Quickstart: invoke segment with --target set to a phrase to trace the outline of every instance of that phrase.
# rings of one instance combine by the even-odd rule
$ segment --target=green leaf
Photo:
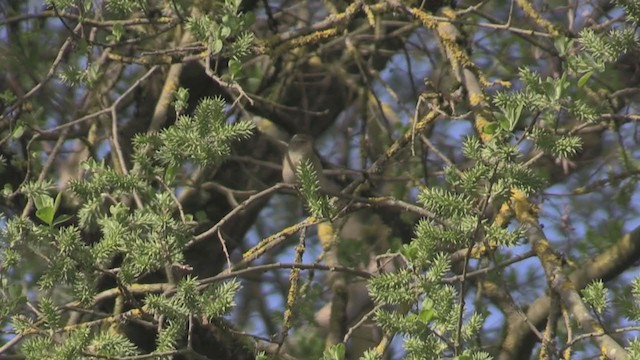
[[[8,104],[16,100],[17,99],[15,95],[9,90],[8,89],[0,93],[0,102],[5,103],[3,104]]]
[[[567,46],[566,38],[564,37],[559,37],[555,39],[554,44],[555,48],[557,49],[560,56],[563,56],[566,52],[566,44]]]
[[[164,180],[166,183],[170,183],[174,181],[176,173],[176,167],[174,166],[168,165],[166,171],[165,170]]]
[[[15,139],[19,139],[24,133],[24,131],[25,129],[23,125],[18,125],[14,130],[12,133],[12,137]]]
[[[206,212],[201,210],[195,213],[195,217],[196,221],[201,222],[208,221],[208,217]]]
[[[519,120],[523,110],[524,104],[520,103],[516,103],[515,105],[510,105],[506,115],[509,122],[509,126],[507,130],[512,131],[515,127]]]
[[[561,99],[564,93],[564,90],[566,90],[570,84],[567,78],[566,73],[564,73],[557,81],[555,88],[555,99]]]
[[[229,73],[231,76],[231,78],[235,78],[236,75],[239,74],[242,69],[242,65],[238,60],[232,59],[230,60],[229,61]]]
[[[73,216],[66,214],[64,214],[59,216],[53,221],[52,225],[55,226],[63,223],[71,219],[72,217]]]
[[[41,220],[48,225],[52,225],[55,212],[53,208],[54,207],[45,207],[38,209],[36,212],[36,216]]]
[[[509,117],[504,114],[500,113],[495,113],[494,115],[498,123],[500,128],[504,130],[509,131],[510,129],[510,123],[508,118]]]
[[[119,22],[116,22],[113,27],[112,29],[112,33],[114,37],[115,42],[119,42],[124,34],[125,32],[123,24]]]
[[[590,71],[586,73],[578,80],[577,84],[578,86],[579,87],[583,87],[588,81],[593,74],[593,73],[594,72]]]
[[[433,317],[435,313],[435,310],[433,309],[428,309],[424,310],[424,309],[419,313],[418,318],[418,320],[423,323],[426,324],[427,324],[430,322]]]
[[[47,207],[52,207],[53,209],[53,200],[49,195],[43,194],[39,194],[41,195],[36,195],[34,198],[34,202],[37,210],[38,209],[39,209]]]
[[[255,22],[256,18],[255,14],[253,12],[249,12],[245,14],[244,15],[244,26],[247,28],[251,27]]]
[[[53,207],[54,212],[58,212],[57,211],[59,208],[62,198],[62,192],[60,192],[56,197]]]
[[[496,133],[497,131],[499,126],[498,122],[492,122],[483,127],[483,131],[485,134],[492,135]]]
[[[424,324],[428,324],[433,317],[435,313],[434,307],[434,303],[432,299],[426,298],[422,303],[422,307],[420,312],[418,316],[418,320]]]
[[[220,31],[220,36],[223,38],[227,38],[231,33],[231,28],[227,26],[221,26]]]
[[[211,45],[211,53],[216,54],[220,52],[222,50],[223,44],[222,40],[218,39],[215,39]]]

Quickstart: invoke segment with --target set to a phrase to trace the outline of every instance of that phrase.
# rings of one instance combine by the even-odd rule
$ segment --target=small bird
[[[283,161],[282,179],[286,183],[293,184],[297,184],[297,168],[304,159],[309,159],[316,173],[321,189],[326,192],[333,193],[339,193],[340,189],[336,184],[325,177],[322,171],[322,165],[320,160],[315,151],[313,138],[305,134],[295,134],[289,142]]]

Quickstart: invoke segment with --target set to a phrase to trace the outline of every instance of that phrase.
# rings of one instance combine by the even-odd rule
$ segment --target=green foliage
[[[145,309],[151,313],[165,317],[165,324],[157,339],[157,352],[176,350],[177,341],[181,338],[184,327],[192,316],[200,317],[204,316],[211,321],[219,318],[228,312],[235,304],[233,299],[239,288],[239,284],[235,279],[212,287],[208,286],[204,291],[199,291],[199,284],[195,278],[188,277],[180,281],[176,295],[169,297],[162,295],[150,295],[145,298]]]
[[[513,188],[519,189],[527,194],[531,194],[544,186],[545,181],[522,163],[519,150],[505,141],[509,138],[497,138],[485,144],[480,144],[476,138],[466,138],[463,143],[463,151],[466,156],[476,161],[471,167],[462,172],[449,168],[445,168],[446,180],[460,192],[467,195],[468,199],[477,198],[472,204],[477,204],[488,199],[495,203],[503,203],[510,195]]]
[[[68,289],[74,300],[85,306],[93,306],[96,293],[96,280],[100,274],[96,269],[111,266],[114,258],[119,257],[119,267],[114,271],[121,286],[125,286],[148,274],[181,266],[184,262],[184,248],[193,239],[190,225],[178,217],[175,200],[164,187],[159,192],[151,183],[155,181],[154,172],[163,170],[166,175],[170,166],[181,167],[192,161],[203,160],[199,164],[203,166],[218,164],[230,153],[230,142],[249,136],[254,126],[247,122],[227,124],[223,101],[219,99],[205,99],[200,103],[193,116],[183,116],[176,125],[159,134],[149,136],[145,146],[138,146],[133,158],[149,160],[128,174],[123,174],[112,167],[92,159],[83,163],[83,179],[70,181],[65,201],[78,202],[77,225],[62,226],[72,217],[67,214],[59,214],[63,201],[62,193],[50,196],[54,187],[51,181],[26,182],[18,190],[33,201],[38,224],[22,217],[10,217],[2,229],[2,266],[7,269],[25,265],[31,253],[38,254],[42,261],[32,265],[38,275],[35,279],[39,291]],[[211,320],[224,316],[235,304],[233,299],[239,287],[238,281],[231,281],[215,286],[202,286],[195,278],[187,277],[179,282],[175,294],[166,296],[150,294],[143,299],[147,309],[165,320],[157,339],[158,352],[176,349],[190,315]],[[116,357],[135,355],[140,351],[122,334],[111,332],[92,333],[90,327],[81,327],[60,337],[30,336],[23,344],[23,353],[29,358],[78,359],[89,353],[97,356]],[[14,315],[10,324],[15,334],[29,334],[38,329],[61,330],[62,312],[53,297],[40,297],[37,320],[23,315]],[[26,301],[19,288],[14,290],[2,276],[2,293],[9,295],[0,302],[2,312],[8,314]],[[183,153],[161,154],[164,149],[188,138],[198,140],[187,155]],[[100,240],[90,245],[84,242],[82,232],[97,232]],[[131,207],[134,197],[144,204],[139,207]],[[144,156],[145,151],[156,154],[155,159]],[[186,104],[186,93],[180,95]]]
[[[75,0],[46,0],[45,3],[51,5],[52,5],[61,10],[62,10],[75,4]]]
[[[452,167],[445,168],[445,184],[422,189],[418,195],[418,202],[435,217],[419,219],[415,227],[415,236],[409,244],[404,245],[401,252],[408,267],[393,273],[383,273],[370,279],[368,289],[376,305],[387,305],[394,304],[409,310],[406,314],[382,310],[376,311],[376,322],[387,332],[405,334],[404,348],[408,359],[438,358],[451,351],[451,345],[442,339],[460,339],[464,353],[457,358],[464,359],[481,359],[490,358],[488,354],[474,349],[473,340],[480,334],[485,318],[477,312],[464,317],[465,308],[460,303],[458,292],[453,286],[442,284],[442,280],[451,271],[451,259],[449,254],[459,251],[467,252],[468,247],[473,245],[481,239],[483,244],[494,246],[516,246],[523,235],[522,230],[505,228],[503,224],[496,224],[488,214],[487,209],[498,209],[500,205],[509,200],[514,189],[520,190],[527,194],[533,194],[539,191],[546,183],[522,162],[521,150],[513,144],[515,130],[526,107],[560,107],[570,84],[567,79],[541,81],[533,74],[525,71],[524,76],[534,83],[532,87],[539,90],[535,103],[520,93],[513,95],[504,93],[496,97],[496,102],[501,110],[492,139],[484,143],[475,138],[466,138],[462,145],[463,154],[473,160],[473,164],[462,171]],[[570,141],[561,139],[552,143],[559,153],[568,154],[577,147]]]
[[[623,7],[624,10],[627,17],[627,20],[636,24],[640,23],[640,2],[637,0],[616,0],[616,5]]]
[[[332,205],[328,197],[320,194],[320,185],[316,171],[311,161],[307,159],[303,159],[300,163],[296,170],[297,174],[296,177],[298,180],[300,187],[300,192],[305,201],[307,209],[311,215],[317,218],[324,218],[331,219],[335,213],[335,209]]]
[[[118,276],[125,283],[131,283],[137,276],[160,269],[165,265],[179,264],[183,262],[182,248],[191,239],[189,228],[177,219],[173,218],[171,212],[172,200],[167,193],[160,193],[150,199],[149,206],[132,212],[121,203],[111,206],[108,213],[102,214],[97,221],[98,227],[103,235],[102,241],[94,246],[91,251],[93,256],[99,264],[107,261],[117,253],[125,253]]]
[[[399,239],[393,265],[375,272],[367,287],[378,308],[374,320],[385,332],[403,334],[406,359],[490,360],[483,347],[493,334],[483,334],[485,297],[472,282],[501,277],[500,269],[511,265],[509,248],[524,243],[525,232],[514,222],[496,222],[496,213],[509,206],[515,190],[543,198],[545,182],[534,169],[538,151],[555,158],[573,158],[590,149],[581,130],[591,123],[612,133],[626,121],[624,111],[637,109],[637,100],[626,96],[609,78],[608,66],[635,80],[637,73],[618,70],[624,53],[638,48],[637,29],[619,22],[640,20],[639,0],[615,0],[626,13],[626,19],[616,19],[608,9],[578,11],[571,31],[584,27],[574,40],[558,36],[543,25],[527,35],[521,11],[509,12],[509,26],[472,26],[479,13],[464,4],[451,28],[464,23],[482,43],[467,61],[463,48],[442,40],[442,56],[430,56],[430,66],[418,68],[429,78],[470,77],[462,84],[445,84],[428,98],[429,111],[441,111],[439,119],[483,117],[490,120],[481,138],[469,137],[462,144],[463,163],[457,141],[443,151],[431,151],[448,141],[435,141],[421,160],[403,150],[411,124],[405,116],[387,116],[415,101],[410,92],[394,90],[394,55],[415,28],[415,17],[403,18],[404,8],[356,1],[345,14],[331,3],[303,2],[283,9],[266,2],[233,0],[199,1],[81,0],[46,0],[58,12],[15,16],[20,1],[7,8],[1,60],[8,88],[1,93],[3,127],[0,171],[5,177],[2,207],[12,214],[1,222],[0,313],[8,335],[23,334],[21,351],[29,359],[60,359],[148,357],[172,350],[192,351],[191,326],[201,322],[218,325],[233,306],[241,282],[234,280],[212,284],[197,277],[221,271],[221,253],[215,250],[206,265],[191,260],[199,245],[219,245],[212,239],[193,238],[222,218],[217,234],[235,258],[247,249],[243,235],[257,216],[251,213],[265,199],[248,198],[276,180],[255,171],[253,165],[275,167],[277,151],[245,164],[244,158],[224,167],[235,142],[252,137],[255,125],[239,120],[249,112],[273,117],[290,132],[324,129],[336,111],[349,133],[362,135],[345,141],[345,150],[359,149],[344,156],[344,164],[361,164],[363,169],[344,171],[344,178],[360,181],[359,172],[373,163],[375,172],[362,173],[376,195],[384,196],[389,181],[406,202],[416,201],[426,212],[409,205],[400,227],[385,217],[385,236]],[[327,287],[316,284],[318,269],[306,270],[312,291],[302,291],[289,339],[303,358],[319,358],[324,346],[323,334],[311,322]],[[311,216],[334,221],[337,201],[323,195],[317,167],[307,160],[297,169],[301,195]],[[634,153],[624,135],[619,138],[620,155],[606,159],[613,179],[593,179],[596,185],[607,180],[630,211],[636,179],[617,184],[618,166],[637,176]],[[472,100],[471,77],[481,74],[498,85],[512,80],[510,59],[523,57],[515,91],[498,91],[481,81],[490,100],[479,105]],[[144,354],[121,328],[141,309],[141,321],[155,326],[155,354]],[[334,248],[341,267],[363,268],[373,260],[369,247],[356,238]],[[616,293],[597,280],[581,291],[584,300],[598,316],[617,303]],[[173,95],[175,113],[161,130],[139,128],[164,109],[166,97],[158,94],[182,85]],[[626,222],[619,219],[604,240],[589,229],[581,247],[603,247],[622,235]],[[640,278],[634,281],[622,310],[634,321],[640,320]],[[358,192],[345,206],[345,213],[369,206],[401,204],[392,197],[363,201]],[[321,359],[345,360],[347,343],[326,348]],[[230,186],[228,168],[250,170],[252,178]],[[369,100],[376,99],[385,121],[370,121]],[[275,230],[277,216],[255,225],[256,233]],[[192,75],[212,77],[218,84],[212,89],[193,82]],[[410,135],[423,140],[439,132],[416,126]],[[71,310],[81,314],[79,325],[62,328]],[[162,79],[170,63],[180,69],[180,79]],[[371,26],[391,15],[397,31]],[[502,2],[490,2],[481,10],[505,14]],[[101,112],[126,90],[111,118]],[[255,6],[262,22],[252,29],[255,16],[239,10]],[[630,358],[640,358],[640,342],[629,342]],[[68,38],[71,46],[63,51],[46,45]],[[280,242],[259,244],[276,250],[263,258],[277,259]],[[18,187],[5,167],[20,172],[25,181]],[[396,160],[410,171],[376,167]],[[494,40],[495,34],[519,34],[522,40]],[[377,88],[385,88],[397,104],[387,105]],[[414,179],[416,162],[424,163],[425,178]],[[384,356],[371,348],[361,359],[380,359]],[[203,97],[214,92],[236,100],[231,107],[220,97]],[[505,47],[506,53],[485,55],[485,48]],[[370,49],[358,41],[375,38],[378,48]],[[143,79],[138,76],[153,65],[161,69]],[[404,56],[408,64],[416,59],[414,45]],[[533,280],[513,301],[525,300]],[[242,337],[222,326],[218,329],[223,336]],[[146,285],[160,286],[164,290],[145,294]],[[428,37],[419,41],[436,50],[435,40]],[[393,151],[372,145],[383,138]],[[579,216],[578,208],[567,210],[567,219]],[[68,166],[65,161],[74,158],[89,160]],[[611,19],[606,23],[590,26],[593,19]],[[249,74],[251,85],[235,83]],[[413,227],[413,238],[407,237],[406,224]],[[477,304],[466,300],[477,290]],[[206,196],[184,196],[194,190]],[[255,358],[266,359],[268,354],[260,351]],[[567,192],[576,181],[567,178]],[[562,231],[574,232],[564,221]],[[327,92],[315,99],[317,88]],[[268,319],[265,327],[278,330]],[[229,217],[223,211],[239,209]],[[97,319],[96,326],[81,323]],[[82,31],[70,33],[77,23]],[[228,203],[216,203],[226,195]]]
[[[634,29],[630,28],[610,30],[607,34],[597,34],[593,29],[585,29],[580,32],[579,42],[582,48],[585,52],[582,56],[578,57],[576,63],[569,63],[580,72],[587,69],[598,71],[603,71],[606,64],[614,61],[625,52],[637,45],[637,40]]]
[[[54,346],[54,342],[50,337],[38,335],[39,336],[32,336],[25,339],[21,346],[21,349],[27,359],[48,359],[51,355],[51,351]]]
[[[16,99],[16,97],[14,93],[9,90],[4,90],[4,91],[0,93],[0,104],[2,104],[5,106],[15,101]]]
[[[92,338],[89,347],[91,349],[91,353],[96,356],[103,357],[133,356],[139,353],[136,346],[128,339],[123,335],[109,331],[102,331]]]
[[[57,229],[47,224],[47,226],[37,225],[25,220],[15,217],[8,220],[3,234],[8,240],[8,247],[4,250],[3,263],[8,266],[18,266],[24,255],[34,251],[40,255],[46,268],[37,282],[43,289],[47,289],[64,284],[71,285],[82,272],[77,269],[85,269],[93,263],[89,248],[81,240],[78,227],[70,226]]]
[[[84,172],[84,180],[74,180],[69,183],[69,190],[79,199],[84,203],[103,199],[103,194],[108,194],[113,198],[130,194],[133,192],[142,190],[145,184],[141,179],[131,175],[123,175],[113,168],[93,159],[90,159],[82,164]],[[81,227],[85,228],[91,225],[90,219],[91,217],[88,213],[85,219],[81,219]]]
[[[444,218],[448,218],[453,217],[458,218],[472,215],[474,208],[472,203],[468,197],[463,194],[457,194],[442,188],[434,187],[436,188],[426,188],[421,191],[418,197],[418,200],[426,209],[438,214]]]
[[[636,338],[630,342],[628,347],[626,349],[628,352],[628,359],[631,360],[640,360],[640,339]]]
[[[49,195],[39,194],[34,197],[34,203],[37,209],[36,216],[47,225],[52,226],[58,225],[65,222],[72,217],[68,215],[61,215],[56,218],[55,215],[59,208],[62,200],[62,193],[58,193],[54,201]]]
[[[105,5],[107,9],[114,12],[118,14],[123,14],[132,12],[137,10],[141,10],[140,6],[140,2],[133,0],[105,0]]]
[[[345,345],[343,343],[339,343],[339,344],[334,345],[326,349],[322,356],[321,360],[343,360],[345,359],[346,349]]]
[[[72,296],[83,306],[89,306],[93,303],[96,292],[94,281],[95,280],[93,275],[86,272],[81,272],[76,274],[75,278],[72,284]]]
[[[89,247],[82,242],[79,229],[74,226],[70,226],[50,231],[49,235],[53,237],[52,247],[47,248],[48,257],[47,260],[49,266],[42,276],[39,280],[40,287],[49,288],[63,284],[69,285],[73,284],[81,273],[78,269],[85,269],[85,272],[93,263],[93,259]]]
[[[59,79],[64,83],[72,86],[82,82],[84,79],[85,75],[84,71],[74,66],[70,66],[63,71],[58,75]]]
[[[55,329],[61,325],[61,318],[59,309],[58,309],[50,298],[42,298],[40,300],[39,309],[42,315],[44,323],[46,329]]]
[[[447,253],[437,253],[434,258],[430,261],[428,270],[425,274],[425,279],[429,282],[436,282],[443,278],[451,269],[451,259]]]
[[[230,311],[235,306],[234,297],[239,289],[240,284],[237,280],[225,282],[215,287],[208,287],[199,298],[204,314],[211,320],[222,316]]]
[[[632,282],[631,292],[633,296],[635,301],[640,302],[640,277],[636,277]]]
[[[464,351],[462,355],[455,357],[454,360],[490,360],[494,358],[489,354],[489,353],[481,351]]]
[[[576,154],[581,149],[582,143],[580,137],[576,136],[559,136],[552,133],[548,129],[534,128],[530,136],[538,148],[557,157],[565,157],[569,158]]]
[[[19,314],[13,316],[11,320],[11,325],[14,330],[16,334],[25,334],[34,328],[34,323],[32,319],[25,316],[26,315]]]
[[[440,358],[446,346],[433,335],[428,336],[425,338],[409,335],[404,342],[405,353],[405,359],[417,360],[420,359],[433,359]]]
[[[119,43],[125,33],[125,29],[121,22],[116,22],[112,27],[112,31],[110,35],[107,35],[106,40],[113,43]]]
[[[375,314],[375,322],[384,330],[393,333],[414,333],[419,332],[422,327],[424,326],[417,316],[404,316],[398,313],[384,310],[377,310]]]
[[[383,304],[395,304],[407,302],[413,302],[417,300],[418,294],[416,290],[411,290],[414,278],[412,274],[406,270],[402,270],[394,273],[384,273],[373,277],[368,284],[368,289],[371,296],[376,303]]]
[[[361,360],[381,360],[382,358],[382,356],[374,349],[370,349],[366,351],[360,359]]]
[[[187,29],[191,31],[196,39],[206,44],[208,50],[213,54],[221,53],[225,56],[236,58],[247,55],[254,40],[253,36],[247,31],[254,21],[254,17],[252,13],[237,13],[241,2],[234,0],[226,0],[223,4],[219,4],[217,11],[212,15],[208,14],[187,18]],[[235,36],[240,33],[240,35],[232,46],[224,46],[229,41],[231,36]]]
[[[416,227],[414,240],[411,243],[404,246],[403,252],[410,262],[420,268],[427,264],[440,251],[455,249],[465,245],[468,241],[470,235],[474,231],[477,219],[473,217],[469,217],[465,222],[455,223],[450,227],[443,227],[437,224],[434,224],[431,220],[421,219]]]
[[[586,304],[587,304],[598,314],[603,314],[608,306],[609,302],[609,292],[607,288],[605,288],[603,280],[595,280],[588,284],[581,292],[581,293]]]
[[[457,305],[457,291],[451,286],[437,283],[449,269],[448,256],[442,254],[434,261],[430,271],[424,276],[405,270],[377,275],[370,280],[368,285],[369,291],[376,304],[397,304],[404,308],[417,309],[405,315],[401,313],[380,309],[376,311],[375,320],[386,332],[395,333],[402,333],[406,335],[404,347],[409,358],[415,357],[422,353],[436,358],[449,347],[442,339],[447,338],[453,338],[457,328],[458,314],[460,309]],[[461,334],[464,340],[470,340],[478,334],[484,321],[484,317],[474,313],[463,325]],[[414,307],[421,297],[422,301],[420,307]]]
[[[43,180],[45,181],[35,182],[31,181],[26,183],[21,186],[20,191],[25,195],[30,198],[34,199],[39,197],[48,196],[51,191],[55,188],[54,184],[49,180]]]
[[[524,105],[525,105],[523,101],[501,101],[499,98],[495,101],[500,109],[500,112],[496,112],[493,114],[495,119],[498,120],[494,124],[498,125],[500,129],[493,129],[489,128],[489,132],[492,134],[496,134],[498,131],[507,133],[512,132],[518,123],[523,110]]]
[[[523,101],[525,107],[533,111],[545,111],[543,110],[558,111],[571,101],[567,97],[569,88],[571,84],[566,75],[556,78],[547,77],[546,79],[542,79],[538,74],[527,68],[521,68],[519,74],[522,81],[526,87],[521,96],[518,92],[514,95],[519,101]],[[504,96],[501,102],[508,101],[509,96]]]
[[[633,321],[640,321],[640,307],[637,305],[640,304],[640,278],[637,277],[632,281],[629,293],[623,294],[617,302],[619,302],[623,313],[627,318]]]
[[[156,352],[161,353],[175,350],[179,339],[183,336],[183,330],[186,325],[186,321],[182,318],[174,318],[166,321],[156,340]]]
[[[473,313],[466,323],[464,323],[462,329],[462,333],[463,339],[469,341],[473,339],[480,332],[485,319],[482,315],[477,313]]]
[[[66,333],[66,337],[55,345],[53,351],[53,359],[60,360],[72,360],[81,358],[85,350],[89,344],[92,337],[90,327],[80,327]]]
[[[145,300],[145,308],[153,314],[163,315],[173,320],[187,321],[188,316],[193,315],[204,316],[211,320],[221,317],[229,311],[235,304],[233,299],[239,288],[240,284],[235,280],[226,282],[214,287],[209,287],[204,291],[201,292],[198,288],[198,283],[195,278],[187,277],[179,283],[177,292],[175,296],[168,297],[156,294],[147,296]]]
[[[203,167],[219,165],[230,153],[230,145],[232,141],[249,138],[254,128],[253,123],[248,121],[240,121],[233,123],[226,122],[225,103],[221,97],[202,99],[196,108],[193,115],[181,115],[174,126],[170,127],[155,135],[141,135],[135,139],[138,151],[136,159],[142,168],[148,168],[152,165],[144,158],[146,154],[145,147],[150,146],[154,149],[151,156],[165,166],[179,166],[187,162],[192,162]]]
[[[485,240],[490,244],[494,244],[500,246],[512,247],[520,244],[520,239],[524,238],[524,234],[522,230],[509,230],[495,223],[492,223],[483,227],[485,234]]]
[[[86,85],[90,88],[94,86],[98,80],[101,75],[100,68],[97,64],[90,64],[86,69],[82,70],[75,66],[70,66],[59,73],[58,78],[64,83],[70,86],[74,86],[80,84]]]
[[[177,89],[175,93],[174,94],[174,100],[173,104],[177,115],[181,114],[187,109],[188,105],[189,92],[188,89],[184,88],[180,87],[182,88]]]
[[[234,43],[232,43],[232,50],[231,50],[234,59],[239,59],[246,56],[251,54],[253,45],[255,41],[255,35],[251,32],[246,31],[239,34]],[[232,75],[236,74],[238,72],[232,72],[230,71]]]

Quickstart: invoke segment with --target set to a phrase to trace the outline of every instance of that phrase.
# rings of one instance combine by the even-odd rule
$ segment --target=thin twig
[[[238,83],[234,82],[233,83],[227,82],[223,80],[216,75],[211,68],[210,60],[211,56],[208,52],[204,64],[205,72],[206,74],[219,85],[225,88],[232,89],[238,93],[238,97],[234,101],[232,104],[232,107],[239,103],[242,98],[246,98],[250,105],[254,105],[254,101],[247,94]]]
[[[270,195],[282,189],[287,188],[291,188],[291,185],[282,183],[279,183],[258,193],[249,197],[249,198],[241,203],[235,208],[228,213],[217,223],[212,227],[206,231],[196,236],[187,244],[187,248],[205,239],[214,234],[228,221],[237,214],[244,210],[252,203],[262,198]]]
[[[55,127],[50,129],[37,131],[41,134],[51,134],[68,127],[72,126],[99,116],[104,114],[111,113],[113,109],[118,107],[122,101],[126,98],[149,77],[160,67],[157,66],[153,66],[142,76],[137,80],[121,95],[116,99],[110,107],[101,110],[91,114],[82,117],[77,119]]]
[[[228,268],[226,269],[230,270],[232,267],[232,266],[229,253],[227,247],[226,248],[226,243],[224,239],[220,230],[219,228],[217,232],[219,241],[221,244],[221,246],[225,255],[226,260]]]
[[[66,130],[60,136],[51,152],[50,152],[46,162],[42,169],[36,183],[42,183],[45,179],[46,176],[53,165],[54,162],[57,155],[61,150],[66,139]],[[27,203],[24,208],[21,217],[26,218],[31,211],[34,202],[32,198],[29,198]],[[34,140],[35,136],[29,142],[30,145]],[[27,181],[27,178],[24,179]]]
[[[361,326],[374,315],[375,315],[375,312],[382,308],[385,305],[379,304],[378,303],[373,309],[368,312],[355,324],[349,328],[343,339],[343,342],[346,343],[352,335],[355,330]]]
[[[212,277],[202,279],[199,284],[199,288],[203,288],[209,284],[214,283],[233,278],[240,277],[255,273],[265,272],[271,270],[277,270],[297,268],[303,270],[317,270],[335,272],[341,272],[368,279],[374,275],[367,271],[355,269],[343,266],[331,266],[319,264],[306,264],[302,263],[298,264],[292,263],[271,263],[273,264],[258,265],[242,269],[218,274]],[[175,289],[171,292],[171,293],[175,292]]]
[[[4,116],[9,114],[16,109],[21,105],[29,98],[36,94],[53,76],[58,66],[62,61],[65,57],[65,55],[70,46],[74,43],[74,36],[69,36],[65,41],[59,50],[56,57],[50,67],[47,73],[44,78],[22,97],[15,103],[11,106],[4,112]],[[77,24],[73,31],[74,34],[81,29],[81,24]]]

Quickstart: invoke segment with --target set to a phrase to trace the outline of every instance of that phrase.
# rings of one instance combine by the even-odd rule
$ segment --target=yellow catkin
[[[415,8],[411,8],[410,10],[412,15],[422,23],[426,28],[431,29],[435,29],[437,26],[437,21],[431,16],[425,12],[419,9]]]
[[[537,215],[537,209],[529,200],[525,193],[520,190],[513,189],[511,199],[516,218],[521,222],[536,222],[535,218]]]
[[[529,17],[540,26],[546,30],[551,36],[556,37],[562,33],[557,29],[555,25],[543,18],[533,7],[527,0],[516,0],[517,3],[526,15]]]
[[[471,95],[470,94],[469,101],[470,105],[475,107],[480,105],[485,101],[485,97],[484,94],[480,93],[475,93]]]
[[[322,245],[325,250],[329,248],[332,244],[334,240],[334,230],[332,224],[329,222],[323,222],[319,224],[317,229],[318,233],[318,237]]]
[[[484,132],[484,128],[491,122],[488,119],[480,114],[478,114],[475,118],[474,125],[479,135],[481,140],[485,143],[489,142],[492,138],[492,135]]]
[[[285,237],[293,234],[305,227],[313,224],[318,221],[313,217],[308,217],[307,219],[297,224],[288,227],[275,234],[268,237],[264,239],[252,248],[248,250],[242,255],[243,261],[250,261],[255,259],[267,251],[276,243],[281,239]]]

